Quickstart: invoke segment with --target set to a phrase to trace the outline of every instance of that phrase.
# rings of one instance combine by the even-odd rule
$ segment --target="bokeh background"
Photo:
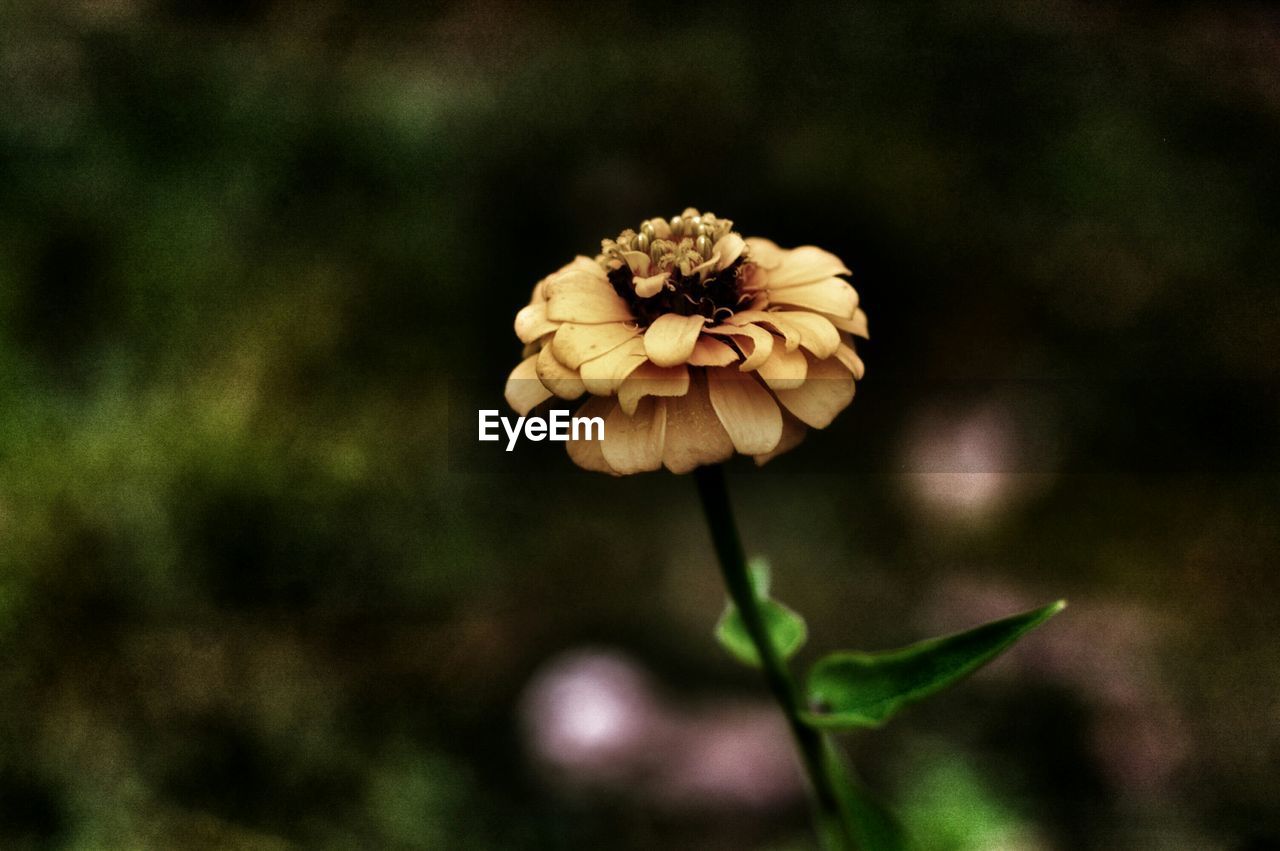
[[[1280,355],[1280,16],[1262,4],[804,3],[785,9],[712,1],[677,6],[240,0],[17,3],[0,4],[0,843],[5,848],[807,848],[813,844],[787,744],[755,675],[732,664],[709,635],[724,599],[690,481],[663,473],[617,480],[574,472],[558,448],[508,456],[471,442],[476,408],[495,407],[520,348],[510,324],[536,279],[642,218],[700,205],[785,245],[819,243],[849,262],[873,329],[858,399],[833,427],[763,470],[735,462],[730,475],[748,548],[773,560],[776,594],[809,617],[811,640],[799,663],[838,647],[886,648],[1067,596],[1073,605],[996,666],[847,748],[927,849],[1266,849],[1280,844],[1280,546],[1276,376]]]

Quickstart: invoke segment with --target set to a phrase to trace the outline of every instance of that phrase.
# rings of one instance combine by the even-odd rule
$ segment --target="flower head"
[[[605,418],[605,437],[599,441],[569,441],[568,453],[581,467],[621,475],[666,467],[679,474],[742,452],[762,463],[800,443],[807,427],[824,428],[851,401],[864,369],[852,338],[867,336],[866,319],[839,257],[810,245],[786,251],[767,239],[741,237],[728,221],[690,208],[669,220],[656,217],[603,242],[601,253],[593,259],[582,255],[536,284],[530,303],[517,314],[514,330],[525,345],[524,358],[506,382],[506,400],[521,416],[553,395],[566,400],[589,396],[577,415]]]

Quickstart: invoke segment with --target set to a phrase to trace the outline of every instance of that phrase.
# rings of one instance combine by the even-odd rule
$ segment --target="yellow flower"
[[[517,314],[514,330],[525,345],[524,360],[512,371],[506,386],[506,400],[522,416],[553,395],[568,400],[590,395],[576,415],[605,418],[604,440],[569,441],[568,452],[580,467],[620,475],[666,467],[677,474],[728,459],[735,451],[752,456],[761,464],[800,443],[807,427],[824,428],[849,404],[864,370],[852,337],[867,337],[866,319],[841,259],[812,245],[786,251],[767,239],[741,237],[727,221],[691,208],[667,221],[657,217],[602,243],[602,253],[594,259],[581,256],[536,284],[530,303]]]

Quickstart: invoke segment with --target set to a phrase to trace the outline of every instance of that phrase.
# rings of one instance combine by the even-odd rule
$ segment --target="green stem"
[[[720,465],[697,467],[694,475],[729,596],[737,608],[762,664],[762,669],[768,686],[784,715],[796,742],[820,817],[826,825],[842,825],[841,807],[828,770],[826,744],[821,733],[805,724],[799,716],[800,705],[795,684],[788,669],[770,639],[757,598],[751,586],[745,555],[734,519],[723,469]]]

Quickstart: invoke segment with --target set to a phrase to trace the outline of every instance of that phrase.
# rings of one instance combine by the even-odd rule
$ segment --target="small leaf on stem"
[[[760,604],[761,612],[771,640],[780,658],[784,660],[791,658],[803,645],[807,637],[807,627],[802,617],[786,606],[773,600],[762,600]],[[715,629],[715,635],[720,644],[736,658],[745,664],[756,667],[760,666],[759,656],[736,607],[731,602],[726,608]]]
[[[790,659],[804,644],[807,638],[807,627],[802,617],[787,606],[770,598],[770,568],[766,559],[757,557],[750,560],[748,567],[752,590],[760,604],[760,611],[773,646],[781,660]],[[760,667],[759,655],[736,606],[729,601],[715,629],[715,637],[729,653],[746,665]]]

